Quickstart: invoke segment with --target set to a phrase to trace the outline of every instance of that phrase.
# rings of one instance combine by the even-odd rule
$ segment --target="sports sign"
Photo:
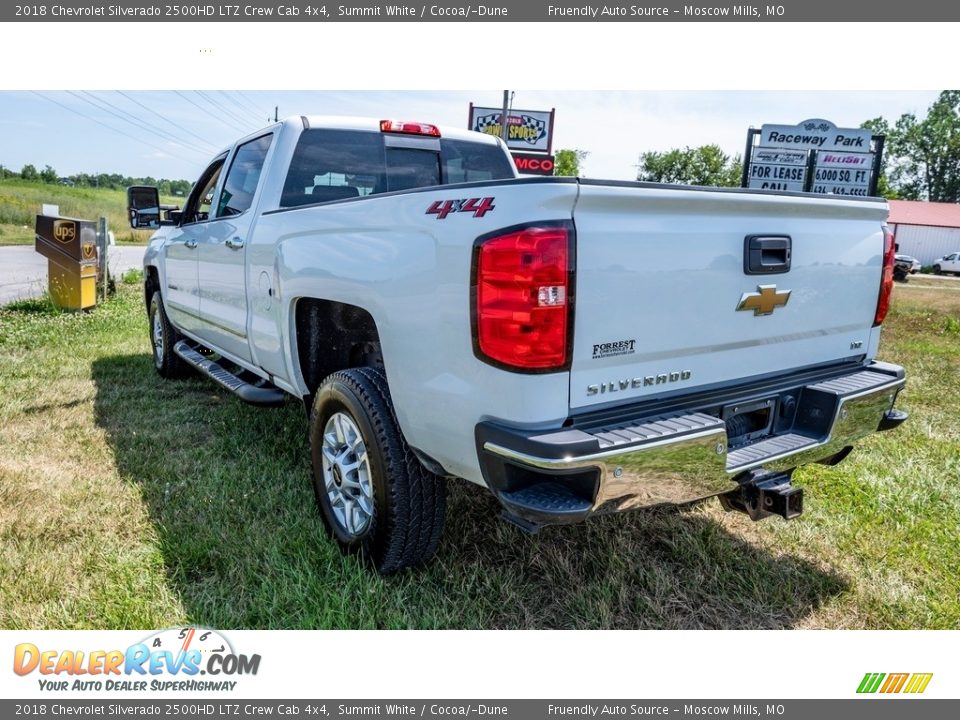
[[[511,110],[508,115],[506,144],[512,150],[542,152],[550,153],[552,149],[552,143],[554,111]],[[470,105],[469,129],[501,137],[501,121],[502,109]]]
[[[788,125],[765,124],[758,130],[753,128],[749,129],[741,186],[747,188],[861,197],[875,195],[884,139],[863,128],[839,128],[829,121],[821,119],[811,119],[794,126]]]
[[[553,175],[555,167],[555,158],[553,155],[528,153],[510,152],[519,173],[531,175]]]

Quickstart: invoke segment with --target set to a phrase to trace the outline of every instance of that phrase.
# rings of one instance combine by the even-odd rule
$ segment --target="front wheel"
[[[173,350],[173,346],[181,337],[168,320],[163,304],[160,292],[154,292],[151,298],[148,315],[150,330],[150,338],[154,364],[157,371],[163,378],[176,378],[185,376],[189,371],[189,367]]]
[[[938,264],[937,264],[933,266],[933,270],[934,274],[939,275],[942,273],[942,269],[940,265]]]
[[[337,372],[327,378],[317,391],[310,418],[310,438],[315,493],[327,529],[344,551],[363,553],[381,574],[389,574],[424,562],[434,555],[445,520],[446,498],[444,480],[425,469],[410,450],[399,429],[391,402],[385,375],[378,369],[364,367]]]

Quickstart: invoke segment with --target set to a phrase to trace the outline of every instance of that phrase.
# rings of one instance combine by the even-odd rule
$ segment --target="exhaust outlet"
[[[791,480],[792,471],[788,473],[772,474],[761,471],[751,473],[738,489],[720,496],[721,505],[728,511],[744,512],[754,521],[777,515],[788,521],[803,514],[803,489],[792,485]]]

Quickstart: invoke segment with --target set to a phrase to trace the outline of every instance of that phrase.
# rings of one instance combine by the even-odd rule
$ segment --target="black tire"
[[[152,355],[155,368],[160,375],[165,378],[180,378],[186,376],[191,368],[180,357],[173,352],[173,347],[182,337],[169,321],[164,308],[160,292],[154,292],[151,298],[148,316]],[[158,328],[160,332],[161,338],[156,337]]]
[[[381,574],[386,575],[423,563],[433,556],[441,536],[446,512],[446,488],[443,479],[425,469],[409,448],[399,429],[384,373],[379,369],[365,367],[339,371],[327,377],[316,393],[310,417],[310,439],[315,493],[326,528],[344,552],[360,552]],[[330,423],[335,423],[335,415],[347,415],[365,445],[367,464],[364,474],[372,500],[372,512],[363,511],[363,526],[352,531],[334,509],[342,475],[339,470],[332,472],[333,466],[328,456],[328,475],[324,469],[324,433]],[[327,478],[335,480],[338,490],[327,491]],[[340,457],[351,458],[345,442]],[[355,453],[347,464],[360,463]]]
[[[939,264],[935,264],[933,267],[933,271],[935,275],[940,275],[942,272],[941,266]]]

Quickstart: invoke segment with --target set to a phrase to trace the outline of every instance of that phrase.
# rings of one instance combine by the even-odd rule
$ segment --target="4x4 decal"
[[[493,197],[486,197],[482,198],[473,198],[453,200],[438,201],[434,201],[426,211],[426,214],[435,214],[438,220],[445,219],[449,214],[463,212],[472,213],[475,218],[482,218],[486,213],[495,209]]]

